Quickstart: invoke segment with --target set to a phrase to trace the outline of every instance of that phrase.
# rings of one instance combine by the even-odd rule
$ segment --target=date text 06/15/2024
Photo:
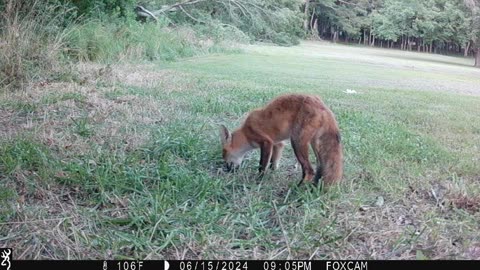
[[[311,261],[267,261],[263,262],[253,261],[181,261],[179,264],[179,270],[257,270],[255,269],[264,270],[312,270]]]

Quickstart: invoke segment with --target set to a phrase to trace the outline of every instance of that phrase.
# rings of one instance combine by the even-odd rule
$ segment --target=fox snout
[[[233,162],[225,162],[224,165],[224,171],[227,172],[231,173],[235,172],[238,168],[239,166],[234,164]]]

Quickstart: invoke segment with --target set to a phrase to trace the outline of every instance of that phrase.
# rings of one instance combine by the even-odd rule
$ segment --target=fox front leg
[[[261,154],[260,155],[260,162],[259,173],[263,174],[266,171],[268,164],[270,161],[272,157],[273,147],[273,143],[269,141],[266,141],[261,144],[260,149]]]
[[[280,143],[274,144],[273,149],[270,166],[270,168],[274,170],[278,169],[279,160],[280,160],[285,144],[282,142],[278,142]]]

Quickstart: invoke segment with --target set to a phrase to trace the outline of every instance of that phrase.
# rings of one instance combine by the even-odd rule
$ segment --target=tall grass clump
[[[25,83],[46,76],[59,69],[63,43],[66,33],[66,29],[64,26],[68,23],[70,10],[65,6],[61,5],[54,5],[38,0],[6,0],[0,7],[0,89],[7,89],[23,87]]]
[[[7,0],[0,3],[0,90],[24,88],[27,83],[45,79],[54,80],[65,72],[67,64],[85,61],[108,63],[123,61],[127,62],[138,61],[172,61],[179,58],[203,54],[221,52],[237,52],[239,41],[248,42],[248,37],[235,27],[217,27],[213,23],[203,27],[197,28],[185,23],[181,24],[169,25],[169,19],[163,18],[156,22],[138,22],[131,16],[123,16],[101,12],[82,13],[81,8],[67,1],[17,0]]]
[[[208,38],[201,38],[192,28],[185,26],[167,27],[167,21],[152,23],[142,23],[131,20],[118,19],[113,22],[105,22],[99,19],[90,20],[80,25],[75,25],[73,29],[69,32],[67,39],[68,55],[76,61],[92,61],[103,62],[126,61],[140,61],[144,60],[151,61],[159,60],[170,61],[180,58],[193,56],[210,52],[218,47],[217,43],[212,41],[208,43]]]

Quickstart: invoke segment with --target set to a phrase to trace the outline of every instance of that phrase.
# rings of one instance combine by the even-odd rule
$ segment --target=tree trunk
[[[328,27],[324,24],[322,24],[321,27],[320,37],[324,37],[327,35],[324,33],[327,33],[327,29]]]
[[[465,47],[464,52],[464,57],[467,57],[469,52],[470,46],[470,41],[468,41]]]
[[[364,45],[367,45],[367,39],[366,32],[364,29],[363,33],[364,33],[363,37]]]
[[[433,41],[431,44],[430,42],[429,49],[429,53],[432,53]]]
[[[480,48],[476,48],[472,51],[474,51],[475,60],[475,64],[474,66],[478,68],[480,68]]]
[[[314,20],[316,7],[314,6],[311,17],[310,22],[310,29],[312,34],[314,34],[314,24],[313,26]]]
[[[305,0],[305,4],[304,17],[304,27],[305,33],[308,33],[309,27],[309,8],[310,0]]]

